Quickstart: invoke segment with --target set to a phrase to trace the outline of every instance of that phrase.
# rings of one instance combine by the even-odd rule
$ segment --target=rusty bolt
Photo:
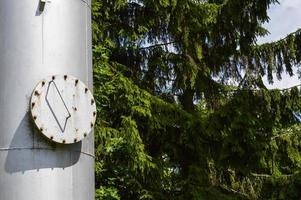
[[[92,99],[91,101],[91,105],[93,105],[95,101]]]
[[[46,85],[45,84],[45,81],[42,81],[42,86]]]
[[[84,137],[88,136],[87,135],[87,133],[84,133]]]
[[[64,75],[64,80],[68,79],[67,78],[67,75]]]
[[[50,139],[53,140],[53,138],[55,137],[51,136]]]
[[[94,110],[93,115],[94,116],[96,116],[96,112]]]
[[[32,109],[35,105],[35,102],[32,102],[31,107],[32,105]]]
[[[38,91],[35,91],[34,94],[35,96],[39,96],[40,95]]]
[[[85,93],[89,92],[88,91],[88,88],[85,88]]]
[[[33,119],[36,120],[37,118],[37,116],[33,116]]]
[[[66,141],[64,140],[61,142],[66,143]]]
[[[43,132],[43,128],[40,128],[40,131]]]
[[[52,76],[52,80],[55,80],[55,76]]]
[[[75,137],[74,142],[77,142],[77,139]]]
[[[77,111],[77,107],[73,107],[74,111]]]
[[[95,125],[93,123],[90,124],[91,128]]]
[[[77,78],[75,81],[75,86],[78,84],[79,80]]]

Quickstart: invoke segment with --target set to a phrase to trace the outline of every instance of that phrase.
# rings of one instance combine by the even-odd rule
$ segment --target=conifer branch
[[[179,41],[170,41],[172,42],[161,43],[148,46],[139,48],[139,50],[142,50],[149,49],[157,47],[164,46],[177,43]]]
[[[285,37],[284,38],[280,38],[279,40],[274,41],[265,43],[258,45],[254,46],[256,47],[256,46],[258,47],[270,45],[275,46],[275,44],[279,43],[283,41],[285,41],[291,36],[295,36],[295,35],[300,33],[301,32],[301,28],[297,29],[296,31],[292,32]]]

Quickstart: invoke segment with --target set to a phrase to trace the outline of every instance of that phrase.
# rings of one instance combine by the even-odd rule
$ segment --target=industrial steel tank
[[[90,134],[80,142],[73,144],[60,144],[50,141],[37,130],[30,115],[30,98],[35,87],[40,80],[50,75],[67,74],[77,77],[87,85],[92,91],[91,18],[91,0],[0,0],[0,111],[1,115],[0,122],[0,200],[94,200],[94,145],[93,134]]]

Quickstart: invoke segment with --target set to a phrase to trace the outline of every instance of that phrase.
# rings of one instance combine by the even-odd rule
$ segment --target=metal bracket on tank
[[[52,1],[50,0],[40,0],[39,5],[39,10],[40,12],[44,11],[45,5],[46,3],[50,3]]]

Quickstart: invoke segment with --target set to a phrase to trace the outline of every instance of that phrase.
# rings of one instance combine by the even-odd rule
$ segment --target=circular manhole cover
[[[54,142],[65,144],[71,144],[80,141],[89,134],[95,125],[96,115],[96,104],[92,94],[86,85],[78,79],[69,75],[54,75],[41,80],[34,90],[31,99],[31,112],[34,122],[41,133]]]

